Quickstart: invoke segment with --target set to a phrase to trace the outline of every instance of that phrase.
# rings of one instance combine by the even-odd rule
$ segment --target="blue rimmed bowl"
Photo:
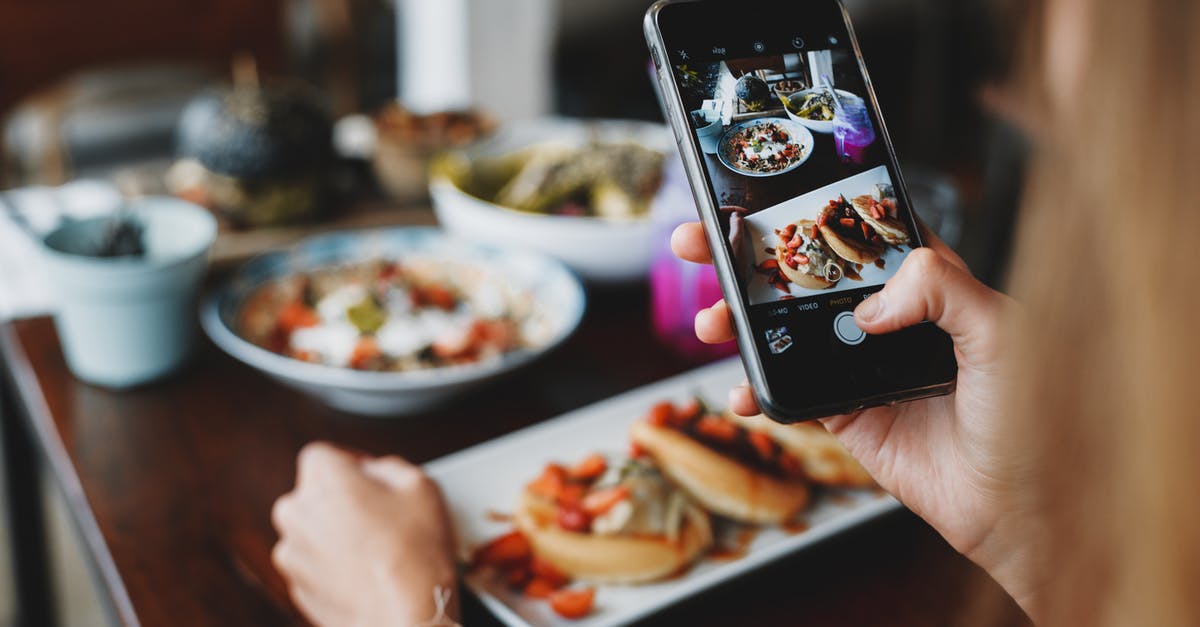
[[[566,340],[580,323],[585,309],[585,293],[577,277],[560,262],[539,253],[462,241],[435,228],[404,227],[328,234],[307,239],[289,250],[265,254],[249,261],[205,300],[201,308],[201,325],[213,342],[228,354],[288,386],[312,396],[337,409],[356,414],[382,417],[411,415],[427,411],[471,389],[525,367]],[[378,372],[303,362],[259,347],[239,335],[237,325],[243,302],[260,286],[292,274],[340,264],[382,258],[403,260],[407,256],[445,257],[464,264],[462,250],[471,250],[470,262],[484,264],[530,294],[534,302],[531,310],[542,328],[541,343],[537,347],[521,349],[478,363],[412,371]]]

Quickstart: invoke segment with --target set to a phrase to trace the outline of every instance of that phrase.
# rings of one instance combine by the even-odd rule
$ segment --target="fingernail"
[[[868,323],[878,319],[881,315],[885,305],[883,292],[879,292],[871,296],[866,300],[859,304],[855,311],[855,317],[861,322]]]

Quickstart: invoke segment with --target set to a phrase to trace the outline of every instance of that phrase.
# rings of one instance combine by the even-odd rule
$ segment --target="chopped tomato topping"
[[[508,568],[504,571],[504,575],[509,585],[515,588],[519,588],[523,586],[529,578],[529,570],[524,566],[517,566]]]
[[[563,488],[566,482],[567,473],[563,467],[556,464],[548,464],[544,469],[541,475],[528,484],[527,489],[532,492],[540,496],[550,499],[557,499]]]
[[[780,454],[778,462],[781,469],[787,476],[799,476],[803,474],[803,469],[799,460],[793,455],[785,451]]]
[[[351,355],[349,363],[351,368],[360,369],[368,367],[370,362],[382,355],[382,353],[373,337],[363,337],[359,341]]]
[[[627,499],[630,495],[630,489],[624,485],[618,485],[613,487],[595,491],[585,497],[582,502],[582,506],[585,512],[594,517],[604,514],[610,510],[621,501]]]
[[[585,532],[589,530],[591,522],[590,517],[583,510],[576,507],[564,507],[559,509],[557,517],[557,521],[560,527],[566,531],[579,532]]]
[[[762,432],[754,431],[749,431],[748,436],[749,441],[763,460],[770,460],[774,452],[774,444],[768,435]]]
[[[587,588],[559,590],[550,595],[548,600],[551,607],[560,617],[571,619],[577,619],[588,615],[593,608],[595,596],[595,588]]]
[[[289,333],[297,329],[315,326],[320,323],[320,319],[317,313],[311,308],[298,301],[293,301],[283,308],[278,315],[277,322],[278,326],[286,332]]]
[[[658,426],[667,426],[671,421],[674,416],[675,410],[673,405],[668,401],[664,401],[656,404],[652,407],[646,419],[652,424]]]
[[[541,558],[534,556],[529,563],[529,570],[533,576],[548,582],[556,589],[561,587],[570,581],[570,577],[559,570],[553,565]]]
[[[471,563],[475,566],[489,565],[503,567],[512,567],[521,565],[531,557],[531,547],[524,535],[517,531],[514,531],[498,537],[476,550]]]
[[[389,279],[395,276],[399,271],[399,267],[397,263],[391,261],[387,261],[380,268],[378,276],[381,279]]]
[[[549,581],[535,576],[526,583],[523,592],[525,596],[537,599],[546,599],[560,587]]]
[[[632,458],[638,458],[642,457],[646,455],[646,451],[639,444],[635,442],[631,442],[629,446],[629,456]]]
[[[442,287],[434,285],[425,285],[427,286],[414,287],[411,291],[411,297],[413,304],[419,307],[426,307],[430,306],[449,311],[454,309],[457,304],[457,300],[452,292]]]
[[[568,482],[563,485],[555,498],[557,504],[562,507],[578,507],[583,500],[587,489],[585,485],[580,483]]]
[[[705,436],[717,441],[724,442],[728,442],[732,441],[736,438],[738,427],[730,421],[714,415],[707,415],[702,417],[696,427],[698,432]]]
[[[568,470],[568,474],[572,479],[587,480],[593,480],[601,476],[607,469],[607,460],[602,454],[595,453],[586,457],[577,464]]]
[[[842,218],[838,221],[844,226],[853,227],[855,222],[853,218]]]
[[[292,352],[291,356],[295,359],[302,361],[313,363],[318,361],[317,355],[310,351],[298,350]]]

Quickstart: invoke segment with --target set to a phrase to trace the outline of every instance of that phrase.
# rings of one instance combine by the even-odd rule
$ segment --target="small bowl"
[[[487,201],[466,192],[443,171],[431,177],[430,192],[439,223],[449,231],[472,241],[512,245],[517,248],[536,250],[561,260],[588,282],[607,284],[624,283],[643,280],[647,277],[654,253],[655,233],[648,215],[629,220],[525,213]],[[672,137],[665,125],[628,121],[584,121],[556,118],[547,118],[503,127],[494,137],[456,155],[468,164],[475,159],[503,156],[534,144],[549,141],[577,145],[596,140],[613,142],[634,141],[669,156],[674,149]]]
[[[376,258],[401,258],[413,254],[461,258],[464,242],[430,227],[408,227],[321,235],[304,241],[289,251],[264,254],[248,262],[233,277],[207,299],[201,310],[201,325],[214,343],[228,354],[288,386],[315,397],[337,409],[356,414],[381,417],[411,415],[432,409],[471,389],[526,366],[566,340],[578,325],[586,308],[582,284],[561,263],[537,253],[494,246],[471,244],[472,258],[502,272],[520,287],[529,290],[536,302],[530,310],[543,317],[548,329],[545,342],[539,347],[515,351],[484,362],[424,370],[393,372],[376,372],[303,362],[262,348],[241,337],[235,330],[238,314],[246,298],[261,285],[299,271]]]
[[[804,82],[794,79],[787,79],[780,81],[773,85],[774,92],[781,102],[790,95],[805,89]]]
[[[77,378],[92,384],[119,390],[152,382],[174,372],[186,362],[193,344],[196,294],[207,267],[209,252],[217,234],[217,222],[207,210],[179,199],[164,197],[148,197],[130,201],[127,209],[142,228],[145,253],[142,257],[98,257],[89,255],[111,224],[108,216],[68,222],[45,237],[42,254],[47,283],[56,297],[55,323],[68,367]]]
[[[792,112],[791,108],[785,106],[785,111],[790,119],[804,126],[813,132],[827,134],[833,133],[835,126],[835,120],[824,121],[812,120],[799,116]],[[822,91],[826,88],[811,88],[787,95],[788,101],[800,101],[806,96],[817,91]],[[836,92],[839,98],[847,99],[860,100],[857,96],[847,91],[836,89]]]

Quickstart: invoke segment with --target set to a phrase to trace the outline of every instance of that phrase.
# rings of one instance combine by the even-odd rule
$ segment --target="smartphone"
[[[774,1],[659,1],[647,11],[644,26],[666,115],[675,134],[725,298],[731,310],[742,359],[760,408],[775,421],[791,422],[851,412],[865,408],[949,393],[954,386],[957,367],[950,337],[928,321],[887,335],[868,335],[856,326],[852,313],[857,304],[880,289],[910,252],[924,243],[848,16],[838,0]]]

